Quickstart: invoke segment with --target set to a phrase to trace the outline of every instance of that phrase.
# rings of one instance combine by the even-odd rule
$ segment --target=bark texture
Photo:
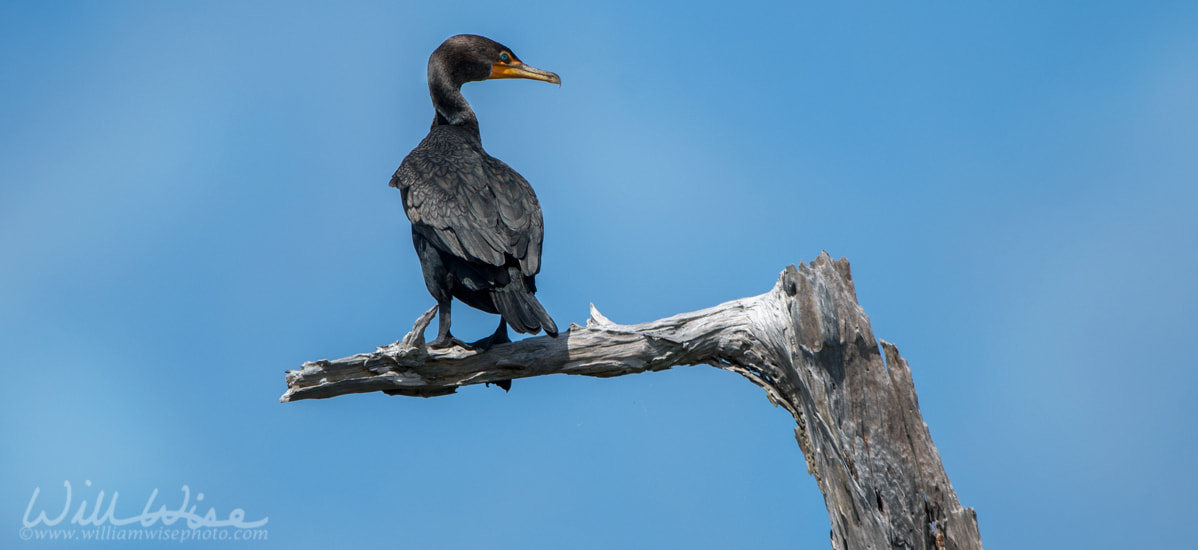
[[[451,394],[460,386],[559,373],[606,377],[667,369],[675,366],[705,364],[739,373],[764,389],[771,402],[788,410],[796,421],[795,437],[824,496],[831,523],[831,545],[837,549],[982,549],[974,510],[960,505],[920,412],[909,366],[893,344],[875,339],[866,315],[857,302],[847,259],[834,260],[825,253],[811,263],[786,268],[771,292],[647,323],[628,325],[614,324],[593,308],[585,327],[573,325],[557,338],[539,337],[497,346],[483,354],[459,349],[427,350],[422,335],[437,310],[425,312],[401,342],[343,359],[310,362],[286,374],[288,389],[281,402],[379,390],[394,395],[430,397]]]

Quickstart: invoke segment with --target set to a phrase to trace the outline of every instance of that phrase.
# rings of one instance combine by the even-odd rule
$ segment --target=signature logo
[[[204,500],[204,493],[198,493],[192,504],[190,487],[184,484],[181,488],[183,502],[176,508],[168,508],[165,504],[155,509],[155,502],[159,493],[157,487],[151,492],[140,514],[129,516],[118,515],[118,491],[113,491],[105,510],[105,491],[100,490],[90,508],[87,499],[81,500],[68,524],[80,526],[122,526],[138,523],[143,527],[149,527],[159,522],[167,527],[182,519],[191,530],[206,527],[230,527],[242,529],[260,527],[268,522],[268,517],[246,522],[246,512],[240,508],[233,508],[224,519],[219,517],[215,507],[209,507],[202,515],[197,513],[200,501]],[[51,519],[43,507],[31,521],[30,517],[40,496],[40,487],[35,488],[23,517],[23,524],[27,528],[43,525],[50,527],[57,526],[66,519],[72,508],[72,484],[64,480],[65,496],[60,513]],[[88,480],[84,484],[90,488],[92,482]]]

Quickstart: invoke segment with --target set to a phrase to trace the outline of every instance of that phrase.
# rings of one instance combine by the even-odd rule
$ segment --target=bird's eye
[[[505,63],[509,62],[511,58],[510,59],[510,55],[506,52],[502,52],[500,56],[501,61]]]

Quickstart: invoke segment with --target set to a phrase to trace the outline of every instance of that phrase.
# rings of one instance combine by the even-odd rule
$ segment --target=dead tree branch
[[[593,307],[585,328],[575,325],[557,338],[539,337],[497,346],[483,354],[459,349],[427,350],[422,336],[436,309],[424,313],[404,340],[372,352],[341,359],[310,362],[286,374],[288,389],[281,402],[375,391],[398,395],[430,397],[451,394],[460,386],[559,373],[605,377],[668,369],[675,366],[705,364],[739,373],[764,389],[771,402],[790,411],[796,422],[795,436],[806,459],[808,472],[815,477],[824,496],[832,526],[831,541],[835,549],[981,549],[975,511],[960,506],[920,412],[910,369],[893,344],[875,339],[867,316],[857,303],[847,259],[833,260],[825,253],[811,263],[788,267],[769,293],[647,323],[626,326],[610,322]]]

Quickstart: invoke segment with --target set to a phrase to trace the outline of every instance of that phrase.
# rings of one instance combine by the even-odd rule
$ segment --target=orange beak
[[[553,72],[545,71],[526,65],[518,61],[514,60],[508,63],[495,63],[492,67],[492,72],[488,79],[513,78],[519,78],[543,81],[559,85],[561,85],[561,80],[559,76]]]

